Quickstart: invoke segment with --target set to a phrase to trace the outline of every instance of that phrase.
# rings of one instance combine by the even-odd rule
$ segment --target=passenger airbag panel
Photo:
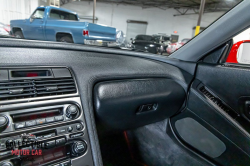
[[[155,122],[162,120],[171,116],[177,112],[181,107],[185,99],[185,92],[183,88],[176,82],[174,80],[162,78],[157,78],[153,79],[137,79],[125,80],[101,82],[95,85],[94,90],[94,105],[96,113],[97,118],[105,125],[112,128],[121,130],[134,128]],[[154,106],[148,110],[150,111],[139,111],[144,106]]]

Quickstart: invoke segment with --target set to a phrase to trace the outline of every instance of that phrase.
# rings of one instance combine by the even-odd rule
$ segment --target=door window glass
[[[78,21],[77,16],[74,14],[70,13],[57,10],[52,9],[50,13],[50,18],[54,19],[69,20],[74,21]]]

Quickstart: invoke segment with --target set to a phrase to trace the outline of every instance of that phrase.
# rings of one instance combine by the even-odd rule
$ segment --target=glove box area
[[[175,81],[171,79],[163,78],[150,78],[148,79],[133,79],[110,81],[101,82],[97,83],[94,87],[94,102],[95,114],[98,121],[109,128],[121,130],[125,130],[135,128],[159,121],[168,118],[178,112],[182,106],[185,100],[186,94],[182,86]]]

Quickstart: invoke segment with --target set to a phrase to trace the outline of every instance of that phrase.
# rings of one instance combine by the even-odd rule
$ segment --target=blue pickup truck
[[[40,40],[55,41],[73,43],[83,44],[87,41],[97,40],[108,41],[116,41],[116,30],[115,28],[91,23],[87,22],[80,22],[77,14],[76,13],[66,9],[49,6],[44,7],[38,7],[32,14],[29,19],[21,20],[10,20],[11,31],[14,36],[18,38],[23,38],[27,39]]]

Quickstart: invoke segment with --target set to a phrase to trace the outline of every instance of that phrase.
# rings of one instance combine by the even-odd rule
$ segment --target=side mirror
[[[133,38],[130,38],[130,40],[133,40]]]
[[[30,17],[30,22],[31,22],[35,21],[33,20],[37,18],[33,15]]]
[[[245,64],[250,64],[250,43],[242,43],[239,47],[237,53],[237,59],[238,63]]]

